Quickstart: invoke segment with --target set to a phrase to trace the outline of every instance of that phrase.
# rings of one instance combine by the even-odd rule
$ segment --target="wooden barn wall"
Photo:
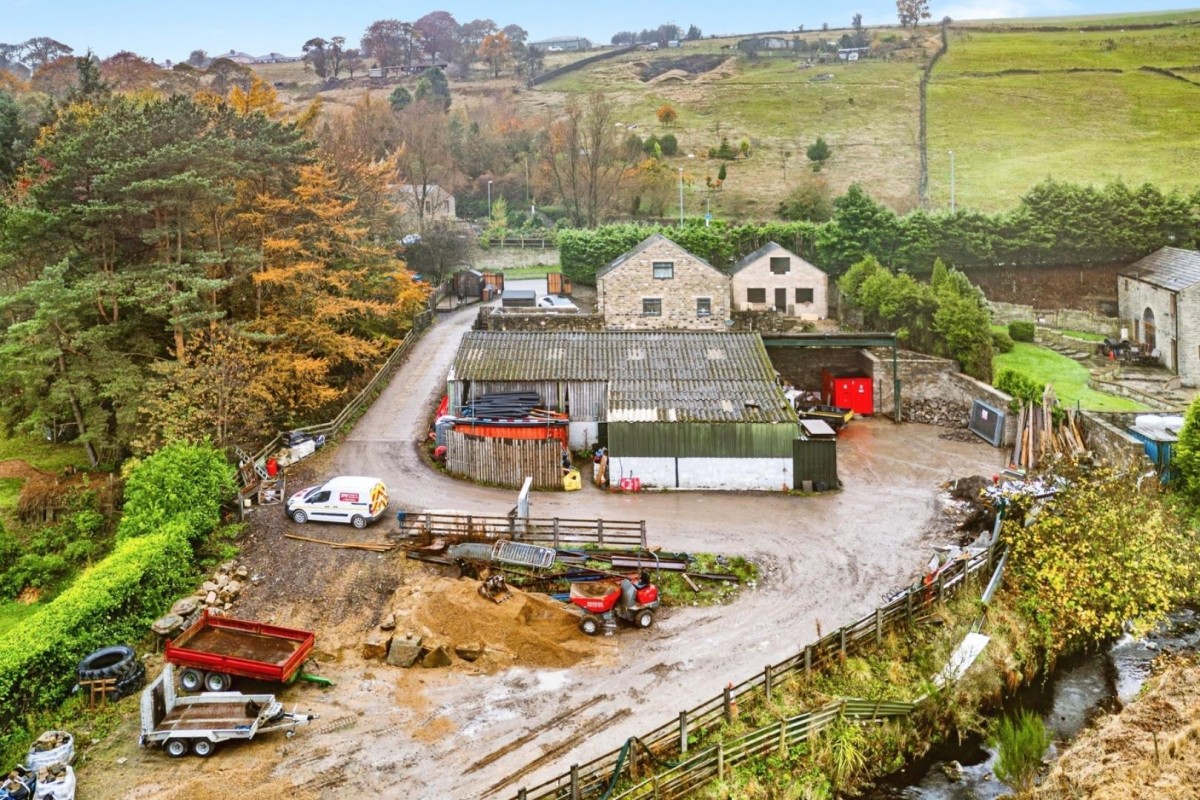
[[[463,475],[478,482],[520,489],[526,476],[532,476],[534,489],[562,489],[562,444],[557,440],[520,440],[479,437],[451,431],[448,435],[447,468],[451,472]]]

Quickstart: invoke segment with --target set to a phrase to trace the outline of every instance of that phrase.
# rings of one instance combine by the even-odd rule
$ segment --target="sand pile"
[[[1190,800],[1196,797],[1200,779],[1200,665],[1193,659],[1171,665],[1150,683],[1141,697],[1117,714],[1109,717],[1077,739],[1055,765],[1034,795],[1041,800],[1064,797],[1094,800]]]
[[[425,638],[424,644],[442,644],[452,651],[456,646],[482,644],[485,652],[474,664],[488,669],[503,668],[515,665],[554,668],[568,667],[609,648],[596,639],[585,636],[578,628],[579,617],[564,604],[547,596],[511,589],[513,597],[499,604],[478,595],[479,580],[433,578],[413,588],[410,595],[397,603],[397,634],[403,633],[408,625]]]

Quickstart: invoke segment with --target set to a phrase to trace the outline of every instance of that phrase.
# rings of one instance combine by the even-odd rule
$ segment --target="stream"
[[[1005,703],[1005,712],[1021,708],[1039,712],[1054,739],[1045,758],[1053,761],[1059,748],[1068,744],[1100,713],[1119,711],[1123,705],[1133,700],[1150,674],[1151,661],[1163,651],[1195,651],[1200,645],[1200,610],[1188,607],[1171,613],[1159,629],[1140,640],[1125,635],[1104,650],[1063,660],[1049,679],[1021,689]],[[883,779],[877,787],[863,795],[870,800],[988,800],[1012,795],[1012,790],[992,775],[996,753],[980,736],[972,736],[960,743],[951,742],[934,747],[924,758]],[[962,766],[961,778],[951,781],[944,768],[953,760]]]

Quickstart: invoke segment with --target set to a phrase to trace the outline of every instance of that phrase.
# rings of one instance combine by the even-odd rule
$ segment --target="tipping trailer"
[[[218,744],[228,741],[253,739],[257,734],[284,730],[290,739],[296,727],[317,719],[317,715],[301,715],[285,711],[273,694],[245,694],[234,692],[208,692],[197,695],[177,696],[175,691],[173,667],[166,663],[162,672],[143,692],[141,699],[141,725],[140,746],[161,745],[169,756],[179,758],[190,752],[201,757],[211,756]]]
[[[251,621],[228,618],[212,615],[206,610],[193,624],[165,646],[164,658],[167,662],[180,668],[180,686],[186,691],[199,691],[202,687],[214,693],[229,690],[235,676],[288,684],[295,679],[314,648],[315,636],[312,632]]]

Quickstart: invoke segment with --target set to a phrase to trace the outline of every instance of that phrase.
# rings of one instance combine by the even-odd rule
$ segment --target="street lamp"
[[[950,168],[950,210],[953,215],[955,212],[955,169],[954,154],[953,150],[949,150]]]
[[[488,193],[488,216],[490,220],[492,213],[492,185],[493,181],[489,180],[487,183]]]
[[[684,210],[683,187],[683,167],[678,167],[679,179],[679,200],[680,226],[682,227],[684,223]]]

